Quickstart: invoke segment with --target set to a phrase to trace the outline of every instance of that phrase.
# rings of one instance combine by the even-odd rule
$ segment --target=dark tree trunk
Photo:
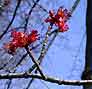
[[[86,20],[86,32],[87,36],[86,49],[85,63],[85,69],[82,75],[82,78],[83,80],[90,79],[88,80],[92,79],[92,0],[87,0],[87,7]],[[92,89],[92,86],[86,85],[82,87],[84,88],[82,89]]]

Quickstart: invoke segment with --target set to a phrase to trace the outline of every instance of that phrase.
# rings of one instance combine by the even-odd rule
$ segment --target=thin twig
[[[81,0],[76,0],[74,4],[71,9],[71,14],[74,12],[80,1]]]
[[[27,18],[25,20],[26,24],[25,22],[24,30],[25,28],[24,33],[26,31],[29,19],[30,16],[33,10],[37,4],[40,0],[36,0],[38,1],[35,1],[28,14]]]
[[[29,82],[26,88],[24,89],[29,89],[30,86],[34,80],[34,78],[32,78]]]
[[[34,63],[39,71],[42,77],[45,78],[45,77],[39,65],[39,64],[35,59],[32,52],[29,50],[29,47],[25,47],[25,48],[31,59]]]
[[[16,0],[18,1],[17,5],[13,14],[13,16],[9,24],[6,29],[7,30],[3,30],[5,31],[0,35],[0,39],[6,34],[13,22],[16,16],[17,11],[19,7],[22,0]]]

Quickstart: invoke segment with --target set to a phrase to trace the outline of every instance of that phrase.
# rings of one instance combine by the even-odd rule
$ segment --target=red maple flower
[[[59,32],[64,32],[68,31],[69,28],[67,24],[64,24],[63,27],[61,23],[60,22],[59,28]]]
[[[23,47],[28,43],[27,39],[28,41],[27,35],[25,33],[21,32],[13,31],[11,34],[11,35],[13,38],[12,42],[16,43],[16,46],[19,47]]]
[[[69,28],[67,24],[66,23],[66,22],[69,18],[71,15],[71,14],[67,9],[63,9],[63,7],[60,7],[55,15],[55,12],[52,10],[50,10],[49,13],[49,17],[45,19],[45,22],[48,23],[49,21],[50,25],[49,27],[51,27],[53,26],[53,24],[57,26],[60,30],[60,32],[64,32],[68,30]],[[50,29],[52,28],[48,28]],[[61,29],[62,29],[62,30],[61,31]]]
[[[63,11],[63,7],[60,7],[58,10],[56,15],[57,19],[62,18],[64,18],[65,15]]]
[[[54,24],[56,22],[54,21],[58,19],[55,18],[55,14],[53,10],[50,10],[49,13],[49,17],[45,19],[45,20],[46,23],[51,22],[49,23]]]
[[[30,44],[34,42],[39,38],[38,35],[38,31],[36,30],[32,30],[32,31],[28,36],[28,43]]]
[[[38,31],[36,30],[32,30],[32,32],[28,35],[23,32],[12,31],[11,33],[12,39],[8,44],[5,44],[5,48],[8,49],[9,54],[10,53],[14,53],[18,47],[24,47],[34,42],[38,39]]]
[[[67,24],[63,21],[60,21],[60,22],[56,24],[58,26],[59,30],[59,32],[64,32],[68,30],[69,28]]]
[[[14,43],[10,42],[4,45],[4,49],[9,53],[11,54],[15,53],[15,52],[17,48]]]

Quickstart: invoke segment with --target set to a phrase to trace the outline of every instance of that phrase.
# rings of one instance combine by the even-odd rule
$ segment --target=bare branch
[[[16,67],[18,67],[24,59],[28,54],[26,52],[21,58],[19,62],[17,64],[14,69],[14,72],[13,73],[17,72],[16,71]],[[7,89],[9,89],[11,85],[12,81],[12,79],[9,79]],[[39,45],[33,46],[30,50],[30,51],[33,50],[39,46],[41,44],[37,44]]]
[[[45,78],[45,77],[39,65],[39,64],[35,59],[32,53],[29,49],[28,47],[25,47],[26,50],[32,60],[35,64],[40,73],[43,78]]]
[[[46,78],[44,78],[38,74],[24,73],[10,73],[8,74],[0,74],[0,79],[11,79],[16,78],[14,79],[21,78],[34,78],[43,80],[48,82],[55,83],[59,85],[73,85],[77,86],[84,85],[92,85],[92,80],[65,80],[53,77],[47,76],[45,75]]]

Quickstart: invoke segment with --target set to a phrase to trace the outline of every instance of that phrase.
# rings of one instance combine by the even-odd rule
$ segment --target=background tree
[[[88,0],[87,3],[88,4],[87,7],[86,20],[86,27],[87,39],[86,48],[86,52],[85,63],[86,61],[85,65],[85,69],[83,73],[82,78],[83,79],[91,80],[92,78],[92,38],[91,40],[92,33],[91,35],[92,31],[91,29],[92,17],[92,4],[91,6],[92,1]],[[87,85],[83,87],[85,88],[83,89],[91,89],[92,87],[92,86]]]

